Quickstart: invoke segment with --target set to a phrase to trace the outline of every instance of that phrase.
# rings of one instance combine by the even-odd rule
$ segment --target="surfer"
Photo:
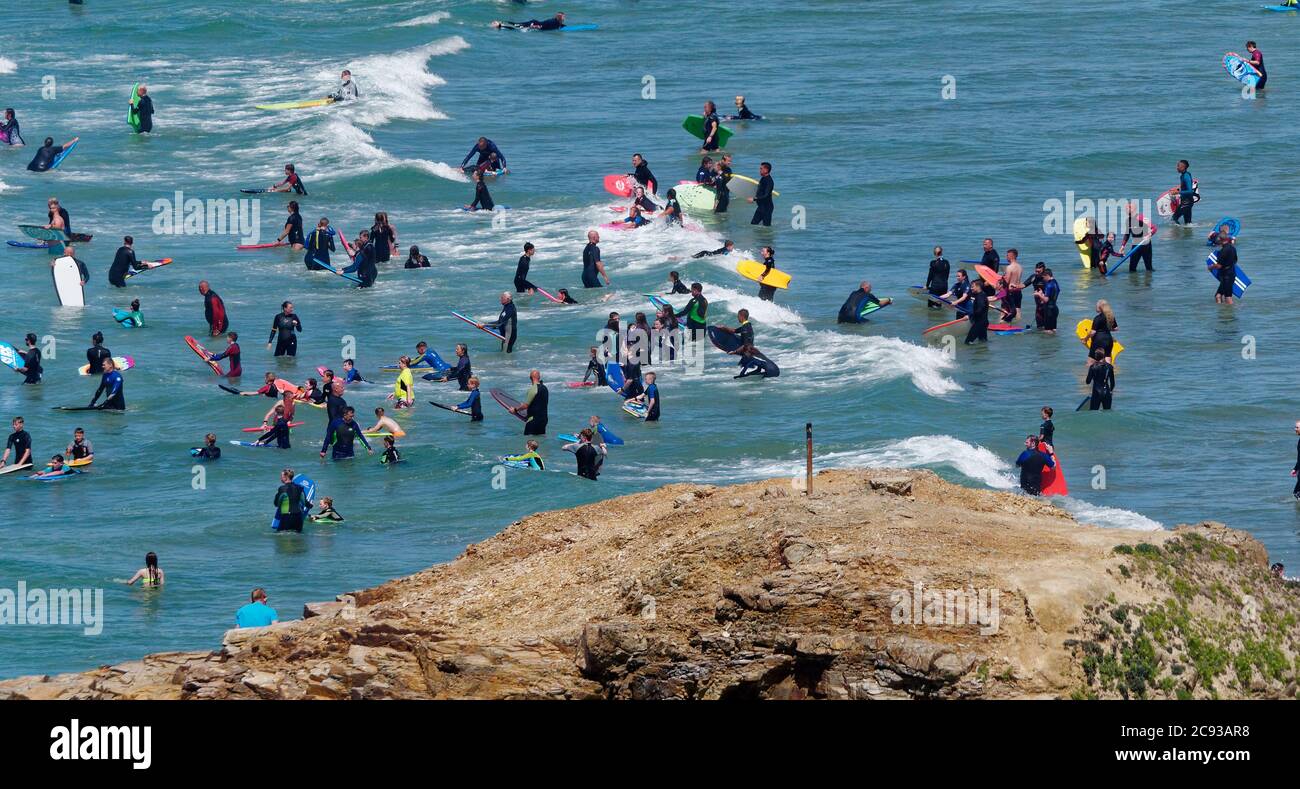
[[[728,120],[761,120],[763,116],[752,113],[747,106],[744,95],[737,95],[734,99],[736,109],[736,113],[724,117]]]
[[[421,369],[426,368],[438,371],[444,371],[450,367],[440,356],[437,352],[430,348],[426,341],[419,341],[416,345],[417,354],[411,364],[412,369]]]
[[[229,322],[223,300],[210,286],[206,280],[201,280],[198,286],[199,292],[204,298],[205,319],[209,326],[209,336],[218,336],[227,331],[229,327]]]
[[[659,206],[655,203],[646,195],[644,187],[638,185],[633,191],[633,204],[639,206],[643,212],[652,213],[659,210]]]
[[[352,101],[359,99],[359,89],[352,77],[351,71],[345,68],[341,73],[341,84],[339,90],[329,96],[334,102]]]
[[[599,356],[598,347],[594,346],[589,348],[589,360],[581,382],[585,383],[594,376],[594,381],[597,386],[603,387],[607,385],[607,382],[604,365],[600,360]]]
[[[501,162],[496,152],[489,152],[485,161],[481,162],[474,167],[474,172],[483,177],[490,175],[494,176],[505,173],[505,167]]]
[[[557,296],[560,300],[560,303],[567,304],[577,304],[578,302],[574,299],[571,296],[566,288],[559,288],[557,291]]]
[[[950,263],[943,255],[942,247],[936,246],[933,253],[935,257],[930,261],[925,284],[926,290],[931,294],[937,296],[944,296],[948,291],[948,281],[950,270]],[[928,308],[940,308],[941,306],[938,302],[930,300],[926,302]]]
[[[564,12],[558,12],[554,17],[544,20],[529,20],[525,22],[493,21],[490,26],[497,29],[508,29],[517,30],[522,29],[552,31],[564,28],[565,16]]]
[[[17,372],[24,374],[24,384],[40,384],[43,374],[42,355],[40,350],[37,346],[37,336],[33,333],[29,333],[24,336],[26,349],[18,354],[23,359],[22,366],[15,368]]]
[[[1220,231],[1219,238],[1220,249],[1216,252],[1215,261],[1210,268],[1219,280],[1219,285],[1215,295],[1216,303],[1232,305],[1234,296],[1234,287],[1236,279],[1236,266],[1238,257],[1234,241],[1226,231]]]
[[[517,263],[517,266],[514,278],[514,284],[517,293],[534,293],[536,286],[528,281],[527,277],[535,247],[531,242],[524,243],[523,252]]]
[[[3,120],[0,124],[0,141],[12,146],[20,146],[25,144],[20,132],[20,126],[13,108],[7,108],[4,112]]]
[[[125,287],[125,281],[128,271],[141,271],[148,267],[137,259],[133,246],[133,237],[128,235],[123,237],[123,244],[118,249],[108,272],[108,280],[111,285],[120,288]]]
[[[698,337],[697,332],[703,332],[706,328],[708,301],[702,294],[702,284],[696,281],[690,288],[691,298],[682,310],[675,312],[677,318],[685,318],[686,328],[692,331],[692,340]]]
[[[287,240],[294,250],[301,250],[305,248],[305,241],[301,216],[297,200],[289,202],[287,207],[288,213],[284,227],[281,233],[275,240],[277,244]]]
[[[634,228],[640,227],[649,223],[649,220],[642,216],[640,207],[634,204],[629,207],[629,212],[627,216],[619,220],[621,223],[629,225]]]
[[[304,262],[308,270],[324,270],[320,264],[332,265],[330,255],[336,248],[334,242],[334,233],[329,225],[328,217],[321,217],[316,227],[305,239],[305,249]]]
[[[60,147],[55,145],[52,137],[46,137],[43,146],[39,148],[34,157],[27,166],[28,171],[43,172],[50,170],[56,157],[71,148],[80,138],[75,137]]]
[[[32,443],[30,434],[24,428],[24,418],[16,417],[11,420],[12,433],[8,436],[4,452],[0,459],[0,468],[6,467],[12,452],[14,460],[13,465],[19,467],[30,463],[32,459]]]
[[[320,503],[321,507],[320,512],[310,515],[309,520],[314,523],[317,522],[331,522],[336,523],[343,522],[345,518],[335,509],[332,497],[322,497]]]
[[[344,410],[348,408],[346,401],[343,397],[344,385],[342,381],[332,379],[323,386],[326,393],[324,400],[328,420],[332,422],[342,417]]]
[[[354,360],[350,358],[343,360],[342,366],[343,370],[343,381],[346,385],[350,385],[354,383],[365,383],[366,381],[356,369]]]
[[[327,429],[320,453],[320,457],[324,457],[327,450],[331,450],[332,460],[339,460],[352,458],[354,454],[353,444],[358,438],[366,448],[369,455],[373,455],[373,449],[366,439],[362,430],[354,418],[355,410],[350,406],[345,406],[336,418],[331,419]],[[341,385],[337,391],[341,391]]]
[[[751,225],[771,226],[772,217],[774,206],[772,196],[774,189],[774,182],[771,176],[772,165],[767,162],[762,162],[759,169],[760,177],[755,196],[747,200],[757,206],[751,221]]]
[[[1111,410],[1112,396],[1116,381],[1114,367],[1108,360],[1105,351],[1101,348],[1097,348],[1092,354],[1092,361],[1087,373],[1085,384],[1092,384],[1089,410]]]
[[[395,227],[389,223],[387,212],[381,211],[374,214],[374,221],[368,235],[369,242],[374,246],[374,263],[388,262],[393,254],[397,253],[397,232]]]
[[[136,91],[138,98],[131,110],[138,119],[138,126],[137,133],[152,133],[152,117],[155,113],[154,106],[145,84],[140,83]]]
[[[158,564],[158,558],[155,552],[151,551],[145,555],[145,567],[140,569],[125,583],[129,586],[133,586],[137,580],[141,582],[141,586],[145,588],[155,588],[161,586],[165,583],[165,574]]]
[[[658,421],[660,416],[660,397],[656,382],[657,374],[649,371],[645,376],[645,387],[641,394],[629,399],[626,404],[635,404],[644,406],[645,414],[644,422]]]
[[[214,433],[207,433],[205,436],[205,443],[203,447],[191,450],[191,455],[200,459],[207,460],[213,460],[221,458],[221,450],[217,443],[217,438]]]
[[[593,431],[589,428],[583,428],[578,435],[578,441],[564,445],[563,450],[573,452],[576,458],[578,476],[591,480],[596,482],[604,460],[607,455],[607,448],[603,442],[598,445],[593,443]]]
[[[1036,496],[1041,495],[1043,468],[1056,468],[1055,462],[1051,455],[1052,450],[1050,445],[1041,444],[1037,436],[1027,436],[1025,440],[1025,448],[1014,463],[1020,468],[1020,485],[1023,491],[1030,495]]]
[[[987,283],[982,281],[973,284],[970,297],[970,328],[964,342],[968,346],[977,341],[982,342],[987,342],[987,331],[989,323],[988,315],[989,305],[989,296],[993,295],[993,287]]]
[[[545,435],[548,419],[549,391],[543,382],[540,371],[532,370],[529,374],[531,385],[522,403],[511,410],[520,415],[527,415],[524,428],[524,435]]]
[[[496,321],[488,326],[505,338],[503,342],[505,353],[512,353],[517,336],[517,310],[514,304],[512,295],[508,292],[503,292],[500,298],[501,310]],[[480,328],[484,328],[484,325],[480,324]]]
[[[495,205],[491,197],[485,181],[480,173],[476,171],[471,176],[475,186],[475,196],[473,202],[463,207],[468,211],[485,210],[490,211],[494,210]]]
[[[1111,356],[1114,343],[1112,332],[1119,328],[1112,309],[1106,300],[1099,300],[1096,304],[1097,313],[1094,317],[1092,327],[1087,336],[1089,343],[1089,357],[1095,356],[1096,351],[1101,350],[1106,358]]]
[[[259,446],[267,446],[274,440],[279,449],[291,449],[289,421],[290,417],[286,412],[284,404],[278,403],[273,408],[273,421],[270,428],[256,439],[255,444]],[[266,426],[265,420],[262,426]]]
[[[363,231],[358,238],[357,250],[351,265],[343,269],[343,273],[354,273],[360,281],[358,285],[359,289],[372,287],[377,278],[378,272],[376,261],[381,248],[372,240],[368,231]],[[388,251],[386,245],[382,248],[387,257]]]
[[[92,443],[86,439],[84,429],[78,426],[74,431],[72,442],[67,447],[64,454],[74,460],[89,462],[93,461],[94,452]]]
[[[398,423],[390,417],[386,416],[385,408],[381,407],[377,407],[373,410],[377,420],[374,426],[365,432],[369,433],[390,432],[396,437],[403,437],[407,434]]]
[[[725,240],[723,246],[713,250],[701,250],[691,256],[696,259],[714,256],[730,254],[734,251],[734,242],[730,240]],[[674,283],[674,289],[669,291],[671,293],[687,293],[688,291],[676,276],[678,272],[670,272],[670,281]],[[680,286],[680,290],[675,289]]]
[[[1138,213],[1136,202],[1129,202],[1126,207],[1126,230],[1121,242],[1119,253],[1121,256],[1131,240],[1137,248],[1129,256],[1129,271],[1136,271],[1139,262],[1143,263],[1148,271],[1153,270],[1153,240],[1154,231],[1151,225],[1142,214]]]
[[[100,383],[89,404],[90,408],[98,408],[104,410],[125,410],[122,374],[116,369],[116,365],[111,357],[102,361],[102,368],[103,372]],[[102,393],[105,397],[104,402],[96,407],[96,403]]]
[[[407,259],[404,265],[404,269],[430,268],[431,266],[429,259],[425,255],[421,254],[419,247],[416,245],[412,245],[409,250]]]
[[[718,151],[720,147],[719,140],[719,132],[721,128],[714,101],[704,101],[703,110],[703,141],[700,152]]]
[[[292,531],[301,533],[303,529],[303,522],[307,507],[305,492],[301,486],[294,482],[294,471],[290,468],[284,468],[280,476],[281,483],[273,499],[277,514],[274,528],[278,531]]]
[[[47,200],[47,214],[48,222],[45,228],[62,231],[71,240],[72,236],[70,216],[66,208],[62,207],[58,198],[52,197]]]
[[[774,257],[774,249],[769,246],[765,246],[760,251],[764,268],[757,278],[760,286],[757,295],[760,300],[773,301],[777,290],[775,286],[763,283],[763,279],[775,268]]]
[[[462,170],[469,169],[477,169],[479,165],[489,162],[491,154],[495,153],[502,169],[507,167],[506,156],[492,140],[485,137],[479,137],[463,160],[460,166]],[[468,161],[477,154],[477,159],[475,163],[467,168]]]
[[[227,334],[227,348],[219,354],[209,354],[209,361],[218,362],[224,359],[230,359],[230,368],[225,377],[233,379],[242,376],[241,355],[241,350],[237,342],[238,338],[237,332],[232,331]]]
[[[468,381],[472,374],[471,360],[468,354],[467,346],[463,343],[459,343],[455,346],[456,364],[453,368],[445,370],[439,378],[430,373],[423,376],[425,380],[447,382],[453,378],[458,382],[458,391],[468,391]]]
[[[503,460],[515,463],[519,463],[526,464],[538,470],[544,470],[544,462],[538,451],[540,443],[533,439],[528,439],[525,444],[526,450],[524,454],[505,456]]]
[[[274,357],[286,356],[295,357],[297,348],[297,338],[296,333],[303,331],[302,323],[293,310],[293,303],[289,301],[283,301],[281,307],[281,311],[274,316],[267,344],[267,350],[271,349],[274,341]]]
[[[995,250],[992,238],[985,238],[982,243],[983,254],[980,263],[988,267],[996,274],[999,270],[1000,260],[999,253]]]
[[[598,278],[604,277],[606,287],[611,284],[602,261],[600,249],[598,245],[600,238],[598,232],[594,230],[590,230],[587,235],[588,242],[584,248],[582,255],[583,264],[582,281],[584,288],[602,287]]]
[[[1196,197],[1194,180],[1189,171],[1190,166],[1188,160],[1182,159],[1176,164],[1176,169],[1179,174],[1178,203],[1173,212],[1172,222],[1177,224],[1181,218],[1184,225],[1190,225],[1192,221],[1192,208]]]
[[[410,368],[411,358],[404,355],[399,358],[398,362],[400,370],[394,384],[393,393],[386,398],[394,401],[397,409],[408,408],[414,405],[413,375]]]
[[[283,168],[285,177],[282,181],[271,186],[269,191],[274,192],[289,192],[291,190],[299,195],[306,196],[308,193],[300,176],[296,173],[296,169],[295,165],[291,163],[286,163]]]
[[[959,319],[968,315],[970,308],[969,302],[971,295],[971,284],[967,272],[963,269],[959,269],[956,274],[955,282],[952,288],[942,295],[942,298],[956,308],[955,318]]]
[[[469,413],[473,422],[478,422],[483,421],[483,414],[481,408],[481,395],[479,389],[479,380],[477,376],[471,376],[468,380],[469,393],[465,401],[455,406],[455,410],[464,413]]]
[[[871,284],[867,281],[862,281],[858,289],[852,292],[840,308],[837,318],[837,323],[863,323],[867,320],[862,310],[868,305],[877,305],[881,307],[892,304],[892,299],[888,298],[881,300],[871,292]]]
[[[102,332],[96,331],[92,336],[92,346],[86,350],[86,356],[88,364],[88,375],[98,371],[102,370],[103,360],[111,358],[112,354],[107,348],[103,346],[104,338]]]
[[[384,436],[383,439],[384,448],[381,457],[381,464],[386,465],[394,465],[403,461],[400,453],[395,446],[395,436]]]
[[[728,185],[733,176],[731,165],[732,158],[730,154],[724,154],[720,160],[714,164],[714,171],[710,182],[714,189],[716,197],[714,213],[726,213],[729,204],[730,194]]]
[[[653,194],[657,194],[657,181],[653,174],[648,167],[648,163],[640,153],[634,153],[631,160],[634,167],[634,173],[627,174],[643,187]]]
[[[1254,41],[1247,41],[1246,46],[1247,51],[1250,55],[1249,64],[1255,68],[1259,73],[1259,77],[1254,87],[1256,91],[1264,89],[1268,78],[1264,63],[1263,55]]]
[[[1037,327],[1049,334],[1055,334],[1059,312],[1057,301],[1060,294],[1060,284],[1055,280],[1051,268],[1042,267],[1041,274],[1036,274],[1036,279],[1042,277],[1035,287],[1034,296],[1036,303],[1036,321]],[[1044,266],[1041,262],[1037,266]]]
[[[678,201],[675,189],[669,189],[666,194],[666,201],[660,216],[664,225],[669,226],[673,225],[682,226],[682,209]]]

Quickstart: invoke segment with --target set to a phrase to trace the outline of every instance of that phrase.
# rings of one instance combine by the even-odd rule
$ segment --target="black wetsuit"
[[[586,382],[590,376],[594,375],[596,384],[601,387],[607,386],[607,381],[604,367],[596,358],[591,358],[583,377],[583,382]]]
[[[137,259],[133,248],[123,245],[118,250],[108,272],[108,281],[115,287],[125,287],[125,279],[128,271],[134,270],[138,271],[145,268]]]
[[[1016,465],[1020,467],[1020,485],[1025,492],[1034,495],[1040,495],[1042,486],[1042,476],[1044,468],[1053,467],[1050,457],[1036,449],[1027,449],[1016,459]]]
[[[1092,384],[1092,391],[1089,410],[1111,410],[1112,395],[1115,384],[1114,367],[1105,361],[1095,362],[1089,369],[1085,382]]]
[[[648,163],[643,160],[635,169],[633,176],[635,180],[649,192],[653,194],[657,193],[658,182],[648,167]]]
[[[495,330],[505,338],[505,352],[511,353],[517,338],[517,310],[512,301],[502,305],[497,321],[487,325]]]
[[[483,413],[481,407],[481,395],[479,390],[475,389],[470,391],[469,395],[466,400],[456,407],[463,410],[467,408],[470,410],[471,420],[476,422],[483,421]]]
[[[858,288],[850,294],[839,310],[837,318],[837,323],[859,323],[864,322],[866,318],[859,316],[866,303],[880,304],[879,300],[875,295]]]
[[[598,477],[600,465],[599,461],[600,453],[590,442],[584,443],[575,450],[575,454],[577,462],[577,475],[595,481]]]
[[[458,391],[468,391],[468,381],[472,374],[472,368],[470,358],[467,353],[466,355],[458,357],[455,365],[446,373],[448,380],[454,379],[458,382]]]
[[[1140,243],[1142,239],[1147,238],[1149,230],[1149,224],[1143,221],[1139,221],[1135,213],[1127,217],[1126,232],[1122,240],[1121,246],[1127,245],[1131,239],[1138,246],[1129,259],[1129,271],[1136,271],[1139,263],[1144,263],[1147,271],[1153,270],[1153,241],[1149,239],[1144,243]]]
[[[1102,349],[1107,357],[1110,357],[1114,342],[1111,332],[1110,326],[1105,314],[1099,312],[1093,319],[1092,328],[1095,333],[1091,340],[1089,347],[1089,356],[1097,349]]]
[[[407,269],[414,269],[431,267],[427,256],[421,254],[417,256],[409,256],[403,267]]]
[[[1049,418],[1041,423],[1039,432],[1040,442],[1050,446],[1054,444],[1054,424]]]
[[[470,205],[470,209],[481,209],[490,211],[494,209],[495,205],[491,197],[485,181],[481,179],[475,185],[475,196],[474,200]]]
[[[331,420],[326,432],[321,453],[332,447],[331,454],[332,459],[336,460],[354,457],[354,441],[359,439],[369,450],[370,446],[363,433],[362,429],[354,419],[346,422],[341,416]]]
[[[523,293],[536,287],[527,278],[531,261],[531,257],[527,255],[521,255],[518,261],[516,272],[514,278],[514,284],[517,292]]]
[[[658,388],[656,383],[651,383],[645,392],[648,408],[645,422],[658,421],[660,417],[660,410],[661,400]]]
[[[989,267],[995,273],[999,272],[1000,258],[998,253],[994,248],[984,252],[981,259],[981,264]]]
[[[549,392],[544,383],[537,382],[532,399],[528,403],[526,411],[527,417],[524,428],[524,435],[545,435],[548,419]]]
[[[274,498],[274,504],[278,513],[278,521],[277,530],[301,532],[303,527],[304,507],[304,492],[301,486],[291,481],[280,486]]]
[[[373,286],[378,274],[376,262],[376,256],[379,249],[372,240],[359,249],[354,260],[355,274],[361,281],[358,287],[367,288]],[[387,247],[381,247],[386,251]]]
[[[677,318],[685,318],[686,328],[693,331],[703,331],[706,327],[708,303],[706,297],[701,296],[693,296],[683,309],[675,313]]]
[[[304,259],[307,270],[323,270],[315,261],[329,265],[333,265],[329,254],[336,249],[333,236],[327,230],[317,227],[306,239]]]
[[[732,177],[732,170],[725,165],[721,165],[717,174],[713,176],[711,181],[716,196],[715,213],[726,213],[729,204],[730,194],[728,183]]]
[[[703,250],[691,255],[696,259],[727,254],[731,251],[725,246],[712,250]],[[677,280],[674,284],[674,288],[670,293],[687,293],[689,292],[681,281]]]
[[[22,366],[26,368],[24,384],[36,384],[41,382],[43,373],[43,369],[41,361],[41,353],[38,347],[33,347],[20,353],[24,361]]]
[[[751,225],[759,225],[770,226],[771,224],[774,207],[772,196],[774,189],[774,182],[770,175],[764,175],[760,177],[754,200],[756,208],[751,221]]]
[[[342,397],[328,392],[324,399],[326,405],[327,417],[330,422],[341,419],[343,411],[347,406],[346,400]]]
[[[50,146],[43,146],[38,149],[34,157],[27,166],[27,170],[38,172],[44,172],[49,170],[56,156],[64,150],[62,146],[58,145],[52,145]]]
[[[303,331],[301,321],[295,313],[286,314],[281,311],[274,316],[268,342],[276,341],[274,356],[296,356],[297,342],[296,332]]]
[[[971,344],[977,341],[987,342],[987,338],[989,302],[983,287],[975,287],[972,291],[970,320],[971,326],[965,339],[965,344]]]
[[[32,445],[30,434],[24,429],[13,432],[10,434],[7,441],[6,448],[12,450],[12,464],[16,465],[22,463],[24,454],[27,454],[27,462],[31,462],[34,455],[31,451]]]
[[[370,229],[369,242],[374,248],[373,258],[376,263],[389,261],[391,256],[391,249],[395,236],[390,226],[376,224]]]
[[[705,140],[701,146],[702,150],[717,151],[720,147],[719,139],[721,126],[720,122],[716,113],[711,113],[703,117],[703,132]]]
[[[257,439],[257,442],[264,444],[275,438],[278,448],[285,449],[291,448],[290,443],[290,430],[288,420],[282,417],[277,419],[274,425]]]
[[[115,370],[102,374],[101,382],[92,399],[93,404],[101,394],[105,394],[107,399],[98,407],[107,410],[125,410],[123,379],[120,371]]]
[[[155,112],[151,97],[147,95],[139,97],[136,106],[136,112],[139,119],[139,132],[152,132],[152,117]]]
[[[301,245],[305,244],[305,237],[303,232],[302,219],[300,212],[295,211],[290,214],[286,220],[286,224],[288,227],[288,231],[285,241],[291,245],[296,244]]]
[[[601,287],[596,263],[601,260],[601,254],[598,245],[592,242],[588,242],[583,251],[583,262],[582,283],[585,288]]]
[[[942,295],[948,292],[948,282],[950,270],[949,261],[942,257],[933,259],[930,263],[925,286],[928,292],[934,295]],[[939,307],[933,302],[927,302],[928,306]]]
[[[1230,297],[1234,296],[1234,286],[1236,275],[1237,252],[1234,244],[1225,244],[1217,251],[1217,261],[1220,267],[1215,271],[1220,283],[1215,295]]]
[[[1297,442],[1297,461],[1292,470],[1297,473],[1297,480],[1293,490],[1293,495],[1298,499],[1300,499],[1300,439]]]

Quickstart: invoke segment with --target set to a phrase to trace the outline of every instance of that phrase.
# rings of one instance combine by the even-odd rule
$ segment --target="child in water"
[[[214,433],[208,433],[205,437],[205,445],[200,448],[195,448],[191,449],[191,454],[199,459],[208,460],[214,460],[220,458],[221,454],[221,450],[217,443],[217,439]]]
[[[526,442],[526,452],[522,454],[504,457],[503,460],[513,463],[526,464],[530,467],[536,470],[544,470],[544,462],[538,451],[540,445],[536,440],[530,439]]]
[[[55,454],[50,460],[44,470],[30,476],[29,479],[38,479],[55,478],[78,473],[75,469],[65,466],[65,460],[62,454]]]
[[[402,458],[399,451],[395,448],[395,439],[392,435],[383,437],[384,449],[381,459],[381,463],[387,465],[391,465],[402,462]]]
[[[344,518],[337,511],[334,507],[332,497],[322,497],[321,502],[321,512],[309,516],[310,522],[343,522]]]

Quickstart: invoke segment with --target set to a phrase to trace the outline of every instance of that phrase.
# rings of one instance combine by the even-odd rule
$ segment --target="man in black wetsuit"
[[[994,247],[992,238],[985,238],[983,241],[983,252],[981,260],[981,264],[989,267],[995,273],[999,272],[1000,256]]]
[[[634,166],[634,172],[630,174],[633,179],[652,194],[657,194],[657,189],[658,181],[650,170],[646,161],[640,153],[634,153],[632,157],[632,162]]]
[[[15,369],[25,375],[24,384],[37,384],[41,382],[43,374],[43,369],[41,361],[42,357],[41,352],[37,346],[37,336],[33,333],[28,333],[25,338],[26,350],[20,353],[23,360],[23,365]]]
[[[128,271],[139,271],[147,268],[136,257],[133,247],[133,237],[128,235],[123,237],[123,244],[117,251],[108,273],[108,281],[115,287],[125,287],[125,279]]]
[[[605,451],[603,442],[598,447],[593,442],[593,433],[591,428],[584,428],[578,435],[578,446],[566,445],[564,449],[571,449],[576,456],[577,468],[577,475],[593,481],[597,480]]]
[[[344,383],[340,380],[332,380],[323,386],[325,393],[324,401],[326,405],[327,417],[330,422],[340,418],[349,407],[342,395],[344,391]]]
[[[1236,277],[1236,266],[1238,257],[1234,241],[1226,231],[1221,230],[1218,239],[1220,246],[1216,253],[1216,261],[1210,268],[1219,280],[1219,286],[1216,291],[1215,298],[1216,303],[1233,305],[1234,288]]]
[[[545,435],[549,416],[548,410],[549,398],[549,392],[542,380],[540,371],[533,369],[530,373],[531,386],[523,402],[515,409],[516,413],[527,416],[524,428],[524,435]]]
[[[15,416],[11,423],[13,431],[8,437],[4,452],[0,459],[0,468],[9,465],[11,451],[13,455],[13,465],[18,466],[32,462],[32,443],[30,434],[24,428],[24,418]]]
[[[147,88],[143,83],[138,86],[138,100],[135,109],[139,119],[139,133],[148,133],[152,131],[152,117],[155,112],[151,97],[147,96]]]
[[[38,149],[34,157],[27,166],[28,171],[44,172],[50,169],[56,156],[69,148],[78,141],[78,136],[61,146],[56,146],[52,138],[46,137],[42,147]]]
[[[281,307],[281,311],[274,316],[266,348],[271,349],[274,341],[274,356],[296,356],[297,343],[296,332],[302,332],[302,325],[300,320],[293,310],[293,304],[289,301],[284,301]]]
[[[521,29],[551,31],[558,30],[564,27],[565,15],[562,11],[553,17],[545,20],[529,20],[524,22],[494,21],[490,25],[497,29],[510,29],[517,30]]]
[[[1088,370],[1085,383],[1092,385],[1092,392],[1090,400],[1089,410],[1111,410],[1113,389],[1115,388],[1115,378],[1114,367],[1106,360],[1106,351],[1099,347],[1092,352],[1093,361]]]
[[[685,319],[686,328],[692,332],[691,339],[695,339],[698,335],[697,332],[703,332],[706,328],[708,301],[702,294],[702,284],[697,282],[691,285],[691,298],[682,310],[675,313],[676,317]]]
[[[517,267],[514,278],[514,283],[517,293],[531,293],[535,291],[536,286],[531,283],[527,278],[532,256],[536,248],[530,241],[523,246],[523,253],[517,263]]]
[[[600,238],[597,231],[592,230],[587,233],[588,244],[584,248],[582,256],[583,262],[582,283],[585,288],[601,287],[600,278],[604,278],[606,287],[610,284],[610,280],[605,270],[598,245]]]
[[[837,323],[861,323],[867,320],[861,313],[864,306],[868,303],[884,306],[892,303],[892,299],[881,300],[871,293],[871,286],[869,282],[863,280],[858,288],[850,294],[840,309],[837,318]]]
[[[281,471],[280,479],[282,484],[278,488],[274,498],[274,503],[278,516],[276,530],[302,532],[304,514],[306,510],[304,491],[302,487],[293,482],[294,472],[292,468],[286,468]]]
[[[1041,495],[1043,468],[1055,468],[1055,461],[1050,457],[1050,452],[1040,448],[1040,444],[1037,436],[1028,436],[1025,441],[1025,449],[1014,463],[1020,468],[1020,483],[1022,490],[1031,495]]]
[[[716,151],[720,149],[719,139],[721,126],[716,111],[716,105],[711,101],[705,101],[703,108],[703,130],[704,140],[701,147],[702,152]]]
[[[517,310],[513,302],[511,294],[507,292],[503,292],[500,297],[501,309],[497,320],[493,323],[485,325],[505,337],[504,348],[506,353],[512,353],[517,336]]]
[[[759,184],[756,191],[755,197],[748,199],[750,203],[755,203],[756,209],[751,221],[751,225],[771,226],[774,205],[772,196],[774,189],[774,182],[771,176],[772,165],[767,162],[762,162],[759,169],[760,175]]]

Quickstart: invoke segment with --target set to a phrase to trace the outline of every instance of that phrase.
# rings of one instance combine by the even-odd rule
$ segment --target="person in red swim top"
[[[301,178],[296,173],[295,165],[289,163],[284,166],[285,179],[280,182],[272,186],[270,191],[275,192],[287,192],[291,190],[300,195],[308,195]]]
[[[209,354],[209,361],[218,362],[224,359],[230,359],[230,368],[227,374],[227,378],[237,378],[242,375],[241,358],[241,350],[237,342],[238,336],[237,332],[229,332],[227,335],[228,344],[226,350],[219,354]]]

